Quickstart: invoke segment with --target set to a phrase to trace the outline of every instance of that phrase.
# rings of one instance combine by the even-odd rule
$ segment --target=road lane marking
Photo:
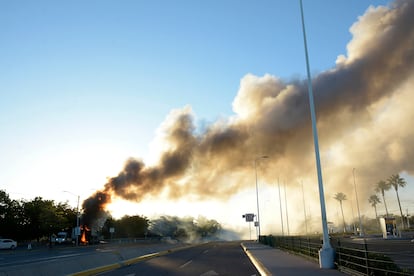
[[[209,271],[204,273],[199,276],[213,276],[220,275],[218,273],[213,270],[211,270]]]
[[[192,260],[189,261],[180,266],[179,268],[183,268],[190,264],[191,262],[192,264]]]

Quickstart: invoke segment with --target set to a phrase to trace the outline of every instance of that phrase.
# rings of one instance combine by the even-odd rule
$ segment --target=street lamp
[[[282,205],[281,196],[280,187],[279,176],[278,179],[278,184],[279,200],[280,216],[281,224],[282,236],[284,236],[284,232],[283,217]]]
[[[76,242],[76,246],[78,246],[79,240],[78,242],[79,230],[79,218],[80,220],[79,211],[79,204],[80,196],[68,191],[62,191],[68,193],[74,196],[77,196],[77,201],[76,218],[76,228],[75,233],[76,239],[75,244]]]
[[[358,214],[359,220],[360,233],[358,234],[361,236],[363,236],[362,222],[361,219],[360,210],[359,206],[357,190],[355,178],[355,168],[353,168],[353,176],[354,184],[355,194],[357,205]]]
[[[302,0],[300,0],[300,6],[302,26],[303,37],[305,54],[306,62],[307,76],[309,100],[311,117],[313,137],[317,171],[320,203],[321,211],[321,215],[323,235],[323,241],[322,248],[319,252],[319,262],[321,268],[334,268],[334,250],[331,245],[329,239],[329,233],[328,229],[323,185],[321,164],[320,160],[319,151],[318,137],[316,123],[316,117],[314,101],[312,89],[312,81],[310,71],[309,61],[305,28],[304,16]]]
[[[286,187],[286,181],[284,184],[284,189],[285,203],[286,219],[287,230],[287,234],[288,236],[290,235],[289,224],[288,208],[287,203]]]
[[[303,181],[301,181],[302,191],[303,205],[304,211],[305,225],[306,237],[308,234],[307,221],[306,208],[305,199],[304,192]]]
[[[254,160],[255,171],[256,181],[256,192],[257,210],[257,221],[258,237],[257,241],[259,242],[260,234],[260,219],[259,202],[258,188],[257,171],[257,161],[261,159],[264,159],[269,158],[269,157],[265,155],[260,157],[259,157]]]

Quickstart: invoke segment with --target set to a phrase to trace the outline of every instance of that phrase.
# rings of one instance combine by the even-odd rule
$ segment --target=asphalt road
[[[414,269],[414,243],[409,239],[399,239],[365,238],[367,239],[359,238],[355,238],[353,239],[341,239],[341,246],[348,248],[355,248],[363,250],[365,249],[372,253],[384,254],[392,259],[396,264],[402,268]]]
[[[175,244],[162,242],[138,241],[126,243],[111,243],[92,246],[57,246],[52,248],[40,247],[29,250],[23,246],[15,250],[0,250],[0,276],[62,275],[67,275],[113,264],[119,264],[128,260],[132,260],[138,257],[159,252],[167,252],[161,256],[138,262],[133,265],[124,266],[120,269],[109,272],[104,275],[220,275],[259,275],[240,247],[240,242],[224,242],[210,243],[176,251],[174,248],[182,248],[189,245],[179,243]],[[414,243],[409,240],[398,240],[366,239],[367,249],[372,252],[381,252],[389,256],[402,268],[413,268],[414,252]],[[350,239],[346,241],[342,239],[342,246],[346,246],[364,248],[364,239]]]
[[[14,250],[0,250],[0,276],[6,275],[11,276],[24,275],[28,276],[35,275],[67,275],[94,268],[124,261],[136,257],[163,251],[178,247],[182,247],[186,244],[175,244],[159,242],[146,242],[112,243],[90,246],[81,246],[77,247],[71,246],[56,246],[52,248],[42,247],[35,247],[31,250],[27,250],[27,248],[21,247]]]
[[[217,275],[238,275],[243,276],[260,275],[256,269],[242,249],[239,242],[213,242],[177,251],[172,253],[136,263],[132,265],[104,273],[99,275],[113,276],[154,275],[198,275],[202,276]]]

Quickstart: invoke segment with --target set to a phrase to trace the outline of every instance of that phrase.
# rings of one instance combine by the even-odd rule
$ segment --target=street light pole
[[[254,161],[255,170],[256,186],[256,193],[257,211],[257,223],[258,235],[257,240],[259,243],[260,233],[260,219],[259,202],[258,187],[257,170],[257,161],[261,159],[265,159],[269,157],[267,156],[263,156],[256,158]]]
[[[79,240],[78,236],[79,230],[79,222],[80,218],[79,211],[79,205],[80,197],[78,194],[77,199],[77,206],[76,217],[77,215],[76,224],[75,236],[76,238],[76,246],[80,245],[79,244]]]
[[[306,237],[308,234],[307,221],[306,208],[305,199],[304,192],[303,181],[301,181],[302,189],[302,193],[303,203],[304,211],[305,225]]]
[[[286,181],[284,184],[284,189],[285,203],[286,219],[287,230],[287,234],[288,236],[290,235],[289,224],[288,208],[287,202],[286,187]]]
[[[355,194],[357,205],[358,214],[359,220],[360,233],[358,234],[361,236],[363,236],[363,231],[361,218],[359,204],[357,190],[355,178],[355,168],[353,168],[353,176],[354,184]]]
[[[68,193],[72,195],[77,196],[77,200],[76,217],[76,230],[74,232],[76,239],[77,240],[75,242],[77,247],[79,244],[78,238],[79,234],[79,223],[80,225],[79,219],[80,221],[79,209],[80,195],[77,195],[71,192],[65,190],[64,192]]]
[[[283,217],[282,205],[281,198],[280,186],[279,177],[278,178],[278,183],[279,199],[280,214],[281,224],[282,236],[284,236],[284,232]]]
[[[316,118],[314,102],[313,94],[312,89],[312,81],[310,71],[309,61],[305,28],[304,16],[302,0],[300,0],[300,7],[302,24],[302,28],[307,72],[309,101],[311,117],[314,144],[316,163],[318,179],[319,193],[321,212],[322,225],[323,235],[323,241],[322,248],[319,252],[319,262],[321,268],[334,268],[334,250],[330,244],[329,235],[326,212],[324,193],[321,164],[320,160],[319,151],[318,137],[316,123]]]

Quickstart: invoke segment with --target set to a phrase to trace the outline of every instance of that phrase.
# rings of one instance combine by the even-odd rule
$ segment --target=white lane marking
[[[213,276],[220,275],[218,273],[213,270],[211,270],[209,271],[204,273],[199,276]]]
[[[208,249],[204,251],[203,254],[209,253],[208,252],[209,250]]]
[[[191,262],[192,264],[192,260],[189,261],[180,266],[179,268],[183,268],[190,264]]]

